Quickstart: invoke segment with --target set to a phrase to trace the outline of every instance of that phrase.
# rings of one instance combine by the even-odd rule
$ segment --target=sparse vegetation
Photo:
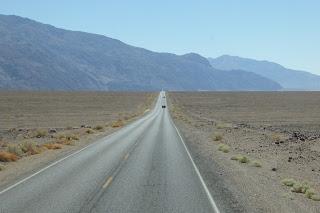
[[[60,139],[56,141],[57,144],[70,145],[75,145],[75,144],[74,140],[65,138],[61,139]]]
[[[295,180],[291,178],[285,178],[287,179],[283,179],[282,182],[285,186],[291,187],[291,192],[297,193],[301,193],[305,195],[306,198],[316,201],[320,201],[320,197],[313,188],[312,189],[309,183],[305,181],[301,183],[300,182]]]
[[[314,189],[310,188],[306,190],[305,195],[307,198],[311,199],[316,193]]]
[[[239,156],[233,156],[229,159],[238,161],[239,160]]]
[[[17,161],[19,157],[16,154],[5,151],[0,151],[0,161],[3,162],[10,162]]]
[[[88,128],[85,132],[88,134],[93,134],[95,132],[93,130],[89,128],[89,130]]]
[[[73,140],[79,140],[80,139],[77,135],[73,134],[69,135],[68,134],[65,138],[70,141]]]
[[[245,163],[243,164],[248,163],[250,162],[250,159],[246,156],[240,155],[236,155],[238,156],[233,156],[229,159],[233,160],[241,162],[239,163]],[[255,160],[253,162],[252,160],[252,165],[256,167],[261,167],[261,163],[259,161]]]
[[[217,132],[212,135],[214,136],[212,136],[214,141],[221,141],[223,139],[223,135],[221,133]]]
[[[10,144],[8,147],[8,152],[16,155],[21,157],[24,153],[22,150],[20,145],[18,144]]]
[[[228,145],[224,144],[219,144],[218,149],[220,151],[225,152],[223,153],[228,153],[230,151],[230,147]]]
[[[301,193],[306,193],[307,190],[310,189],[310,185],[306,182],[301,183],[297,182],[292,186],[291,190],[292,192]]]
[[[33,155],[41,153],[41,149],[37,146],[35,142],[24,142],[19,145],[20,146],[22,151],[25,153],[32,155]]]
[[[252,166],[260,168],[261,166],[262,168],[262,165],[260,161],[254,160],[252,162]]]
[[[284,142],[286,138],[282,135],[278,133],[273,133],[271,136],[273,142],[277,143],[278,144]]]
[[[41,129],[37,129],[35,132],[34,137],[40,138],[43,137],[47,136],[48,132],[47,130]]]
[[[94,127],[94,130],[100,131],[104,129],[105,128],[101,125],[98,125]]]
[[[283,179],[281,182],[285,185],[291,187],[297,182],[293,179],[291,178],[285,178],[287,179]]]
[[[62,145],[57,143],[50,143],[42,145],[48,149],[52,149],[53,150],[58,149],[62,149]]]
[[[124,124],[122,120],[120,119],[118,120],[113,123],[112,124],[113,129],[114,128],[118,128],[123,126]]]
[[[239,158],[239,162],[242,163],[248,163],[250,161],[248,157],[244,156],[242,156]]]

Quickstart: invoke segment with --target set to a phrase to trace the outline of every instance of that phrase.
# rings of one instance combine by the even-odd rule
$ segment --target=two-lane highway
[[[1,191],[0,196],[0,208],[3,213],[8,212],[12,213],[27,212],[33,213],[54,212],[60,213],[65,212],[135,212],[139,213],[148,212],[152,213],[163,212],[219,212],[215,203],[188,151],[166,108],[162,108],[162,104],[166,104],[165,93],[161,92],[154,109],[142,118],[111,135],[96,142],[81,150],[54,163],[34,174]]]

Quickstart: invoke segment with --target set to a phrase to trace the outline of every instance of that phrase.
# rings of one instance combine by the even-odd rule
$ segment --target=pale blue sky
[[[225,54],[274,61],[290,68],[306,70],[320,75],[320,0],[314,0],[50,0],[1,0],[0,14],[12,14],[30,18],[38,21],[67,29],[77,30],[101,34],[121,40],[132,45],[141,47],[160,52],[169,52],[180,54],[191,52],[196,52],[208,57],[215,57]]]

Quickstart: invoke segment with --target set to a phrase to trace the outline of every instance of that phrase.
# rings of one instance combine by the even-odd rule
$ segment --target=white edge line
[[[71,153],[71,154],[64,157],[43,168],[29,176],[23,179],[8,187],[1,191],[0,190],[0,195],[12,189],[26,181],[37,175],[50,168],[67,159],[85,150],[94,145],[103,139],[99,139],[101,140],[98,140],[93,143],[86,146],[81,149],[76,151],[76,152]],[[117,131],[105,137],[107,138],[111,137],[114,134],[118,132],[119,131]]]
[[[100,141],[105,140],[111,137],[115,134],[124,129],[120,129],[116,131],[92,143],[73,153],[62,158],[43,168],[29,176],[19,181],[0,191],[0,195],[12,189],[28,180],[37,175],[50,168],[67,159],[87,149],[92,146],[97,144]],[[123,128],[127,128],[137,122],[143,120],[145,120],[148,115],[151,116],[154,110],[151,113],[143,116],[141,118],[126,126]]]
[[[197,174],[204,189],[211,205],[214,210],[216,213],[220,213],[220,211],[217,206],[209,190],[200,173],[199,170],[194,162],[192,157],[181,135],[178,129],[175,124],[171,118],[171,121],[176,130],[187,153],[194,168]]]

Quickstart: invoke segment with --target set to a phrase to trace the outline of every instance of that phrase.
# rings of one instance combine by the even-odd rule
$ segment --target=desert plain
[[[16,181],[42,168],[48,164],[81,148],[113,132],[136,119],[149,111],[157,97],[157,93],[139,92],[34,92],[0,91],[0,187],[4,188]]]
[[[172,117],[181,131],[204,177],[214,192],[213,196],[221,203],[227,203],[226,206],[234,205],[238,212],[320,212],[320,204],[319,200],[320,190],[320,92],[173,92],[168,95]],[[230,200],[223,199],[219,200],[219,197],[229,197]],[[225,193],[229,196],[220,196]]]

